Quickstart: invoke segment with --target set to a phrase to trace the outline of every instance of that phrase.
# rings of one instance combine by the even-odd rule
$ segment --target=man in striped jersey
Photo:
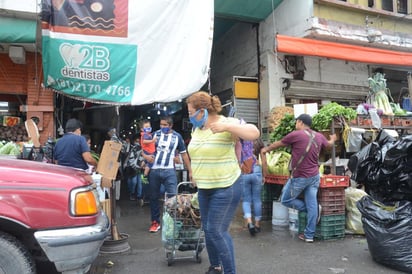
[[[179,152],[188,171],[189,180],[191,180],[192,173],[191,169],[190,162],[182,136],[177,132],[172,129],[173,125],[173,121],[172,117],[160,117],[160,129],[153,134],[156,139],[156,144],[155,142],[156,151],[154,155],[144,155],[144,157],[148,162],[152,163],[148,178],[149,182],[151,218],[152,223],[149,232],[154,233],[160,230],[160,209],[159,202],[161,185],[163,184],[167,193],[176,194],[177,190],[177,178],[175,168],[175,158]]]

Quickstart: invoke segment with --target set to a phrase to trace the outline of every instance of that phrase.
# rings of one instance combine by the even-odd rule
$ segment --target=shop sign
[[[207,81],[213,33],[213,1],[181,0],[164,1],[160,0],[142,1],[120,0],[89,1],[83,0],[67,0],[65,1],[43,1],[42,10],[42,42],[44,77],[45,86],[75,98],[87,101],[112,104],[127,104],[138,105],[156,102],[166,102],[178,100],[199,89]]]

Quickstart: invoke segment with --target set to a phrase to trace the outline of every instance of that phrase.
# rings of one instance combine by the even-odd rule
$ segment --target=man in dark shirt
[[[317,222],[320,218],[321,208],[318,204],[317,198],[317,194],[320,182],[320,177],[318,163],[319,156],[321,149],[333,146],[336,139],[336,134],[330,135],[329,141],[321,134],[310,129],[312,122],[312,117],[306,114],[301,114],[296,119],[295,130],[287,135],[281,140],[273,143],[266,147],[261,149],[262,155],[280,147],[290,146],[292,148],[291,175],[282,191],[281,201],[284,206],[302,211],[307,212],[307,224],[303,234],[299,235],[299,239],[309,243],[313,242]],[[305,196],[303,202],[299,197],[301,193]]]
[[[87,143],[86,139],[81,135],[81,130],[82,124],[79,120],[75,119],[69,119],[66,124],[66,132],[61,139],[58,140],[55,146],[55,163],[59,165],[72,167],[81,169],[86,170],[88,169],[88,164],[95,167],[97,166],[97,162],[92,156],[90,152],[90,148]]]

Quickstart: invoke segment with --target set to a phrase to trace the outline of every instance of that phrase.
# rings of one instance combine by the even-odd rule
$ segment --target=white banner
[[[207,81],[213,36],[213,0],[104,0],[95,1],[87,0],[50,0],[43,2],[42,13],[43,55],[44,79],[45,86],[80,100],[112,104],[127,104],[138,105],[156,102],[169,102],[184,98],[199,89]]]

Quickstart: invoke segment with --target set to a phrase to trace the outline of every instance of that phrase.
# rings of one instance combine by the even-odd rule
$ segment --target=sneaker
[[[256,230],[255,232],[255,227],[252,223],[248,223],[247,225],[249,232],[251,236],[255,236]]]
[[[303,241],[307,243],[312,243],[314,242],[313,238],[305,238],[304,234],[299,234],[298,238]]]
[[[131,201],[135,201],[136,199],[137,198],[133,195],[130,195],[130,199]]]
[[[321,218],[322,208],[321,204],[318,204],[318,213],[317,220],[317,224],[319,224]]]
[[[261,232],[261,228],[256,226],[255,227],[255,233],[260,233]]]
[[[143,207],[144,205],[144,201],[141,197],[140,200],[139,198],[137,202],[140,207]]]
[[[210,266],[208,270],[208,271],[205,272],[205,274],[220,274],[224,272],[222,270],[221,267],[214,267]]]
[[[149,230],[150,233],[155,233],[159,231],[161,227],[161,226],[158,222],[154,221],[153,221],[151,226]]]

